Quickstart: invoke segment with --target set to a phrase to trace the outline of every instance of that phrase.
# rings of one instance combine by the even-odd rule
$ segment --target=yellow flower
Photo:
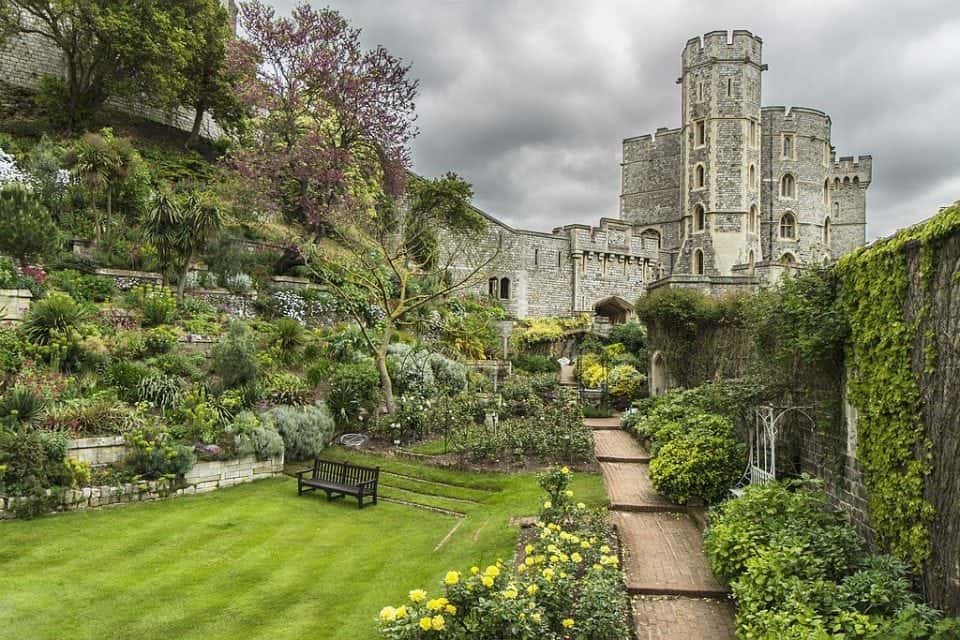
[[[516,599],[518,595],[518,591],[513,587],[510,587],[503,591],[503,596],[507,599]]]
[[[582,510],[586,508],[586,507],[585,503],[582,502],[578,502],[576,506],[578,509]]]
[[[517,567],[517,572],[520,573],[524,573],[528,569],[528,565],[526,564],[522,564]]]
[[[479,567],[475,566],[472,566],[470,570],[470,571],[472,575],[476,575],[479,574],[480,570]]]
[[[597,563],[596,562],[593,566],[593,569],[599,571],[603,568],[601,564]]]
[[[566,466],[565,466],[561,469],[561,473],[562,473],[565,475],[570,473],[570,469]]]
[[[540,613],[534,613],[529,617],[536,623],[540,623],[542,617]]]
[[[573,497],[574,493],[572,490],[566,490],[565,493],[566,497]]]
[[[538,590],[538,586],[535,584],[530,584],[527,588],[526,590],[529,595],[534,595],[536,594]]]
[[[559,530],[560,528],[557,524],[553,523],[549,523],[547,526],[548,529],[553,530]]]
[[[489,565],[485,571],[485,575],[495,578],[500,575],[500,570],[498,566],[494,565]]]
[[[427,602],[427,607],[429,610],[436,611],[442,609],[445,603],[441,603],[439,599],[432,599]]]
[[[571,618],[567,618],[562,621],[562,625],[566,628],[571,628],[573,627],[575,623],[573,619]]]
[[[404,619],[407,615],[407,610],[405,605],[402,605],[396,609],[396,619]]]
[[[589,549],[591,546],[589,542],[585,540],[580,543],[581,548],[584,549]]]
[[[437,615],[432,618],[432,628],[436,631],[440,631],[444,629],[445,625],[445,620],[442,615]]]
[[[451,604],[447,604],[445,607],[445,612],[451,615],[455,615],[457,611],[457,607],[455,605]]]
[[[543,570],[542,574],[544,578],[548,581],[552,580],[552,579],[554,575],[554,570],[550,568],[547,568]]]
[[[457,584],[460,580],[460,576],[459,572],[453,571],[449,571],[446,576],[444,581],[446,585],[453,585]]]
[[[494,581],[492,577],[488,576],[483,576],[482,579],[482,583],[485,587],[489,588],[492,588]]]
[[[527,544],[524,549],[526,554],[531,554],[534,550],[534,546],[531,544]]]
[[[574,552],[571,556],[571,560],[572,559],[574,563],[578,563],[582,562],[582,557],[578,552]]]
[[[609,546],[608,545],[604,545],[600,547],[600,549],[601,553],[608,554],[609,554],[611,550]]]
[[[554,544],[550,544],[547,548],[547,549],[550,553],[555,554],[559,552],[559,548],[555,545]]]
[[[419,621],[419,626],[422,630],[427,631],[431,630],[432,624],[432,619],[428,616],[424,616]]]
[[[397,611],[394,607],[390,606],[385,606],[380,612],[379,617],[382,622],[392,622],[396,620],[397,615]]]
[[[553,506],[552,505],[551,501],[545,501],[543,504],[544,509],[549,509]]]
[[[532,566],[534,563],[534,558],[529,556],[525,558],[524,563],[526,566]]]
[[[408,595],[409,599],[416,604],[425,600],[427,596],[426,591],[422,589],[417,589],[415,590],[411,590]]]

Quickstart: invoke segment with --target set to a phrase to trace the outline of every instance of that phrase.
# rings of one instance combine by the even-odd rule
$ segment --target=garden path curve
[[[593,430],[595,454],[601,468],[614,517],[623,546],[624,566],[628,591],[632,597],[634,623],[638,640],[725,640],[734,638],[734,610],[725,590],[713,576],[703,551],[701,530],[687,508],[672,503],[655,492],[648,473],[649,454],[629,434],[619,429],[619,418],[585,419],[585,425]]]

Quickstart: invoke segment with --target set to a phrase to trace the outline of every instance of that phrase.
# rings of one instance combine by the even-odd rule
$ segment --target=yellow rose
[[[426,591],[422,589],[411,590],[408,594],[409,599],[416,604],[425,600],[427,596]]]
[[[405,605],[402,605],[396,609],[396,619],[404,619],[407,615],[407,610]]]
[[[536,623],[540,623],[542,617],[540,613],[534,613],[529,617]]]
[[[566,497],[573,497],[574,493],[572,490],[566,490],[565,493]]]
[[[459,572],[453,571],[449,571],[446,575],[444,582],[448,585],[453,585],[457,584],[460,580],[460,576]]]
[[[494,582],[493,578],[489,576],[483,576],[482,579],[482,583],[485,587],[490,588],[493,586]]]
[[[427,631],[431,630],[432,624],[432,620],[429,616],[425,616],[419,620],[419,626],[422,630]]]
[[[578,509],[582,510],[586,508],[586,507],[585,503],[581,502],[578,502],[576,506],[577,506]]]
[[[443,605],[438,599],[432,599],[427,602],[427,607],[429,610],[436,611],[442,609]]]
[[[588,541],[585,540],[581,542],[580,545],[582,549],[589,549],[591,545],[590,544]]]
[[[477,575],[480,571],[479,567],[475,566],[471,567],[470,571],[472,575]]]
[[[578,552],[574,552],[571,556],[571,560],[572,559],[574,563],[578,563],[582,562],[582,557]]]
[[[527,544],[524,549],[526,554],[531,554],[534,550],[534,546],[531,544]]]
[[[528,569],[528,565],[526,564],[522,564],[517,567],[517,572],[520,573],[524,573]]]
[[[609,554],[611,550],[609,546],[608,545],[604,545],[600,547],[600,549],[601,553],[608,554]]]
[[[562,621],[562,625],[566,628],[572,628],[575,624],[574,620],[570,618],[567,618]]]
[[[379,615],[381,622],[392,622],[396,620],[396,615],[397,611],[393,606],[389,606],[382,608]]]
[[[561,472],[565,475],[569,474],[570,473],[570,469],[566,466],[564,466],[561,470]]]
[[[485,575],[495,578],[500,575],[500,570],[498,566],[494,565],[489,565],[485,571]]]
[[[549,509],[553,506],[552,505],[551,501],[545,501],[543,504],[544,509]]]
[[[526,590],[529,595],[534,595],[536,594],[538,590],[538,586],[535,584],[530,584],[527,588]]]
[[[529,557],[525,558],[524,563],[527,566],[532,566],[535,562],[533,557],[527,556]]]
[[[457,607],[455,605],[451,604],[447,604],[445,607],[445,612],[451,615],[455,615],[457,611]]]
[[[444,629],[445,625],[445,621],[442,615],[438,615],[433,617],[431,621],[433,630],[440,631]]]

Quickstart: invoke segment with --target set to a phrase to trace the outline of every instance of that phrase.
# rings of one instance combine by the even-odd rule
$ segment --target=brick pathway
[[[584,425],[595,430],[620,430],[620,418],[615,416],[614,417],[604,418],[584,418]]]
[[[632,436],[621,430],[594,430],[593,435],[595,447],[595,454],[598,461],[603,462],[649,462],[649,454]]]
[[[634,621],[638,640],[728,640],[734,637],[733,608],[724,588],[714,579],[703,551],[701,531],[685,508],[670,502],[655,491],[649,478],[646,452],[625,432],[612,430],[608,419],[584,420],[594,431],[595,452],[600,465],[623,546],[624,566],[628,591],[633,595]]]

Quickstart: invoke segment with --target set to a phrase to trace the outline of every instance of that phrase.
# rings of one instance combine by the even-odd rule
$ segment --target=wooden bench
[[[372,505],[377,503],[377,491],[380,467],[373,468],[328,460],[324,460],[317,458],[311,469],[305,469],[297,473],[298,485],[298,495],[319,489],[325,492],[328,500],[343,498],[347,495],[355,496],[358,500],[358,508],[363,508],[365,498],[371,498]]]

